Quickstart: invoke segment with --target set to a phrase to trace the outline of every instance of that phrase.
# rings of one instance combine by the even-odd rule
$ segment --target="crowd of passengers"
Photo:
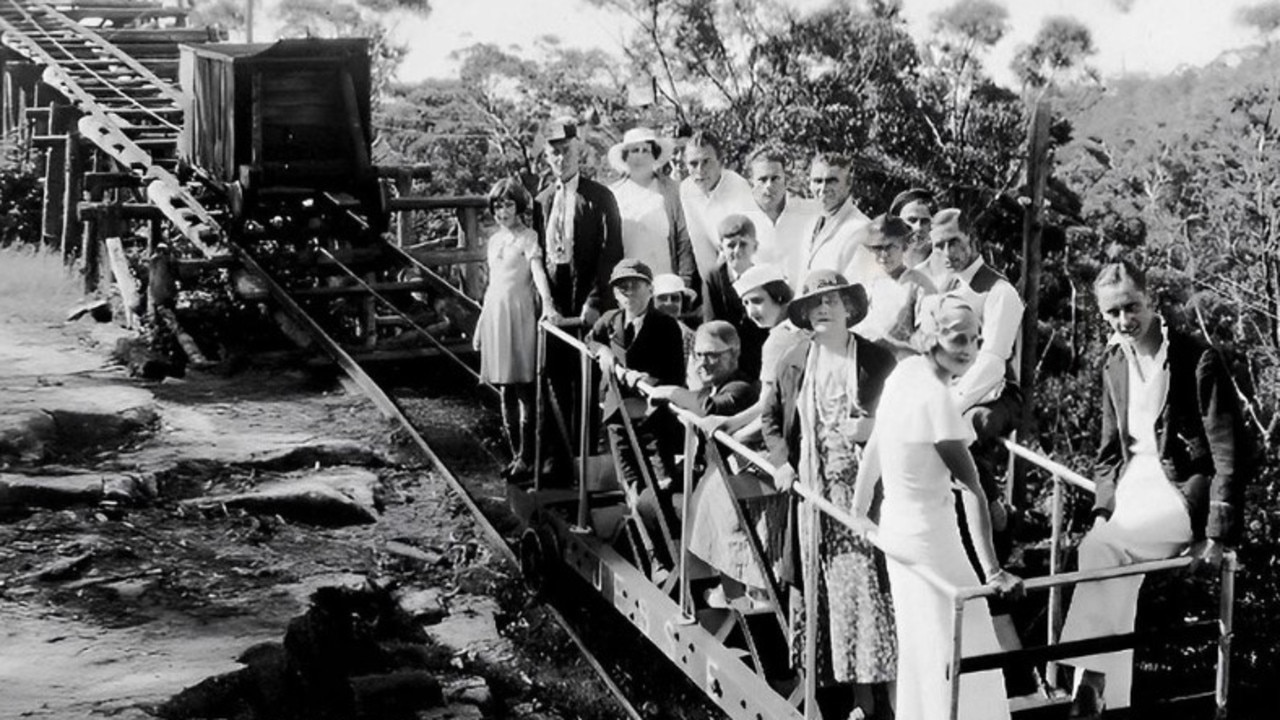
[[[781,604],[790,614],[790,667],[806,667],[805,647],[816,647],[815,669],[823,718],[948,718],[952,603],[917,571],[922,568],[956,587],[990,584],[1003,596],[1018,596],[1023,581],[1003,568],[995,539],[1009,524],[993,453],[1022,412],[1018,378],[1023,301],[1010,281],[984,262],[964,208],[935,208],[929,191],[908,188],[883,211],[865,212],[853,203],[849,159],[819,152],[808,165],[810,199],[790,195],[788,157],[769,146],[748,156],[743,176],[723,165],[722,145],[710,132],[695,132],[680,144],[647,128],[632,128],[607,153],[617,179],[606,186],[582,174],[583,142],[572,119],[546,125],[544,158],[553,181],[534,197],[514,178],[497,182],[488,196],[498,228],[488,242],[489,284],[475,338],[483,379],[499,387],[513,460],[504,473],[516,483],[532,473],[536,333],[539,319],[581,328],[601,372],[599,425],[618,466],[644,540],[639,560],[658,582],[677,564],[663,537],[678,537],[682,522],[703,574],[719,578],[700,602],[747,613]],[[1246,434],[1233,385],[1217,351],[1168,325],[1155,310],[1143,271],[1122,259],[1101,269],[1093,285],[1097,306],[1113,334],[1106,355],[1094,525],[1079,547],[1079,568],[1087,570],[1190,553],[1210,568],[1239,537]],[[1132,632],[1141,576],[1084,584],[1076,591],[1063,628],[1064,641]],[[1133,653],[1125,651],[1069,660],[1075,671],[1073,716],[1086,717],[1129,705]],[[725,472],[697,457],[683,457],[684,432],[670,406],[691,412],[704,432],[720,429],[761,450],[776,470]],[[1007,718],[1005,675],[995,670],[962,677],[960,718]],[[579,368],[575,352],[554,341],[546,347],[548,381],[566,414]],[[1002,648],[991,612],[979,601],[964,616],[964,654],[995,652]],[[857,532],[828,516],[800,511],[791,487],[799,483],[855,517]],[[545,444],[551,471],[569,461],[553,442]],[[695,488],[683,488],[683,462],[698,463]],[[816,640],[807,644],[805,608],[815,613]],[[761,541],[767,568],[754,560],[751,532]],[[790,595],[770,593],[770,573]]]

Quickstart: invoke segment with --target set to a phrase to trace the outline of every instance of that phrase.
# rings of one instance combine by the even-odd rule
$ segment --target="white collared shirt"
[[[970,266],[953,275],[957,286],[950,291],[966,299],[977,314],[980,323],[982,344],[973,364],[966,373],[952,381],[952,393],[962,413],[975,405],[994,400],[1003,392],[1007,373],[1011,365],[1014,378],[1019,371],[1016,353],[1025,306],[1013,285],[1006,280],[998,280],[989,291],[982,293],[975,291],[971,285],[975,275],[984,264],[980,255]],[[948,292],[945,283],[940,290]]]
[[[870,227],[870,219],[854,205],[851,198],[847,198],[833,214],[824,210],[809,223],[803,236],[804,264],[797,277],[792,279],[793,288],[799,290],[809,272],[818,269],[831,270],[840,273],[851,283],[867,283],[878,271],[874,256],[864,246],[863,239]]]
[[[547,260],[549,264],[565,264],[572,262],[573,252],[574,230],[578,182],[581,174],[576,174],[566,182],[558,183],[547,224]]]
[[[1128,430],[1133,442],[1130,449],[1134,455],[1144,455],[1159,456],[1155,427],[1166,402],[1169,384],[1167,324],[1160,318],[1161,344],[1153,356],[1145,356],[1137,350],[1129,339],[1117,333],[1109,339],[1108,345],[1118,345],[1125,356],[1128,374],[1128,405],[1126,409]]]
[[[684,212],[698,273],[703,278],[709,277],[718,262],[720,250],[719,225],[724,218],[735,213],[746,215],[756,208],[749,182],[732,170],[724,169],[717,184],[709,193],[705,192],[690,178],[685,178],[680,185],[680,197]]]
[[[803,281],[805,262],[806,231],[812,229],[815,218],[822,210],[811,200],[788,195],[782,211],[775,222],[758,206],[747,215],[756,227],[757,247],[756,264],[772,264],[781,267],[789,284],[795,285]]]

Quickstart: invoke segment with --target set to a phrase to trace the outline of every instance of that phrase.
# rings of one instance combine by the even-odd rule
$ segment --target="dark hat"
[[[893,200],[890,206],[889,213],[894,216],[899,215],[902,209],[907,205],[913,202],[923,202],[931,205],[934,201],[934,196],[932,192],[923,188],[912,188],[898,194]]]
[[[850,314],[846,325],[851,327],[866,316],[869,302],[865,289],[859,284],[851,284],[839,273],[832,270],[818,269],[810,272],[806,278],[801,290],[788,307],[788,317],[795,326],[808,330],[812,329],[808,319],[809,312],[819,302],[820,296],[834,292],[841,294],[850,308]]]
[[[561,116],[550,121],[544,126],[543,133],[547,142],[572,139],[577,137],[577,122],[573,117],[567,116]]]
[[[720,238],[727,238],[745,235],[756,236],[756,229],[752,221],[744,215],[740,214],[730,214],[719,223],[718,230]]]
[[[869,232],[865,234],[862,239],[864,245],[875,245],[879,239],[883,238],[906,241],[912,236],[912,228],[904,221],[896,216],[882,214],[874,219],[869,226]]]
[[[630,258],[624,258],[613,268],[609,282],[611,286],[623,280],[628,279],[637,278],[642,279],[652,284],[653,280],[653,274],[650,268],[644,263],[638,260]]]

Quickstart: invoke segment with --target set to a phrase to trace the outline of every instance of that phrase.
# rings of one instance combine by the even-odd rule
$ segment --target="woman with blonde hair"
[[[932,720],[949,717],[950,697],[947,673],[952,651],[945,639],[953,637],[951,600],[901,561],[927,570],[956,587],[973,587],[981,582],[965,553],[957,521],[951,482],[953,477],[962,485],[970,533],[986,581],[1002,593],[1021,591],[1021,580],[1000,567],[993,544],[991,521],[969,447],[975,436],[971,425],[964,420],[949,391],[950,380],[964,373],[977,355],[981,329],[974,309],[956,295],[928,297],[916,342],[924,354],[902,360],[886,381],[875,428],[866,447],[853,498],[854,515],[868,524],[875,483],[883,482],[877,536],[889,557],[887,564],[897,630],[898,650],[896,717],[900,720]],[[1002,671],[996,670],[962,675],[959,718],[963,720],[992,720],[1010,717]],[[981,600],[967,603],[963,631],[964,655],[981,654],[1000,650],[987,603]]]

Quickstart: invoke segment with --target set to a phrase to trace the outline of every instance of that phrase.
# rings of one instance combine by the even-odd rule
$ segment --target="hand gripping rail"
[[[1062,533],[1063,485],[1068,484],[1094,493],[1095,484],[1069,468],[1007,439],[1004,444],[1013,454],[1050,473],[1054,481],[1052,549],[1050,575],[1025,580],[1024,589],[1050,592],[1050,634],[1048,646],[963,658],[963,621],[966,602],[995,595],[996,589],[990,586],[956,587],[927,568],[906,561],[882,546],[874,530],[867,531],[851,514],[797,481],[790,491],[804,502],[807,512],[822,513],[856,533],[862,534],[888,558],[910,570],[951,600],[953,607],[952,655],[948,672],[951,697],[950,718],[959,718],[960,675],[1014,664],[1046,661],[1132,647],[1145,638],[1140,633],[1060,644],[1056,642],[1060,621],[1061,588],[1077,584],[1186,568],[1194,561],[1188,556],[1089,571],[1060,573],[1059,547]],[[1218,627],[1218,666],[1214,694],[1221,718],[1227,707],[1235,573],[1238,567],[1234,553],[1228,553],[1222,567]],[[553,323],[542,320],[540,337],[553,337],[579,352],[584,388],[590,381],[590,363],[596,355],[591,348]],[[767,459],[720,429],[709,436],[752,466],[772,475],[774,467]],[[588,493],[586,481],[586,428],[580,433],[578,526],[588,526]],[[816,717],[814,660],[816,647],[805,647],[805,718]],[[693,413],[673,405],[669,408],[686,428],[686,453],[694,446],[696,434],[703,434]],[[686,582],[681,584],[681,605],[688,611],[692,606]],[[682,564],[688,552],[687,534],[681,533],[680,555]],[[646,397],[652,395],[653,387],[641,381],[635,388]],[[686,489],[692,489],[691,463],[686,463]],[[812,645],[815,634],[811,625],[806,635]],[[817,613],[806,612],[806,621],[813,623]],[[588,405],[590,392],[582,392],[583,406]],[[813,597],[812,589],[806,587],[805,598]],[[805,571],[805,578],[813,578],[813,572]]]

